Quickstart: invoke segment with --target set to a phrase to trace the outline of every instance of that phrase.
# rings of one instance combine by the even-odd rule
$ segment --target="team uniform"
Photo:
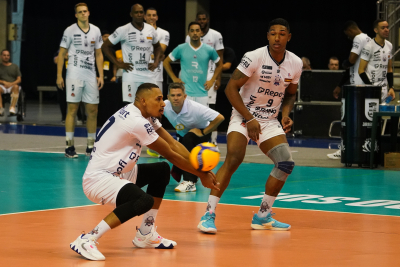
[[[201,42],[206,44],[214,48],[216,51],[223,50],[224,48],[222,35],[218,31],[211,29],[209,29],[206,35],[202,36],[201,38]],[[216,104],[217,91],[213,89],[213,88],[208,91],[208,104]],[[209,64],[208,68],[207,81],[211,80],[214,74],[216,67],[215,62],[210,61]],[[186,38],[186,43],[190,43],[190,38],[188,35]]]
[[[160,61],[159,65],[158,66],[154,71],[153,73],[154,75],[154,79],[157,85],[161,90],[162,92],[163,86],[163,61]],[[159,27],[157,27],[156,31],[160,44],[163,44],[167,46],[169,45],[170,36],[169,32]],[[152,58],[150,61],[150,63],[154,63],[154,59]],[[152,49],[152,57],[154,57],[153,50],[153,46]]]
[[[66,84],[67,102],[74,103],[84,102],[91,104],[99,104],[99,92],[97,84],[95,66],[95,49],[101,49],[103,41],[99,28],[92,24],[89,24],[89,30],[85,34],[76,22],[67,28],[64,32],[60,46],[68,50],[68,65],[66,77]]]
[[[192,47],[190,43],[184,43],[175,48],[169,55],[169,56],[172,61],[180,60],[181,64],[181,80],[185,83],[186,93],[190,99],[207,106],[208,102],[208,92],[204,89],[204,85],[207,80],[207,70],[210,59],[214,63],[218,63],[220,59],[215,49],[203,43],[196,49]],[[213,90],[212,87],[209,91]]]
[[[137,173],[138,168],[136,164],[141,154],[142,147],[150,144],[157,140],[158,136],[156,132],[162,125],[156,118],[144,118],[138,108],[132,104],[130,104],[117,111],[100,130],[97,137],[90,160],[83,177],[83,186],[84,192],[89,199],[96,203],[115,205],[117,196],[120,189],[127,183],[136,183]]]
[[[351,51],[351,53],[355,53],[359,56],[354,65],[350,67],[350,84],[355,85],[357,85],[364,84],[358,73],[359,66],[361,58],[360,55],[362,50],[371,39],[367,34],[363,33],[361,33],[354,37],[353,41],[353,45]]]
[[[134,102],[134,98],[138,87],[144,83],[155,83],[154,74],[147,68],[150,61],[153,49],[153,45],[159,42],[159,41],[155,28],[145,22],[142,31],[135,28],[132,23],[129,23],[116,29],[115,32],[108,37],[109,41],[114,45],[121,42],[121,46],[124,63],[133,63],[133,70],[128,72],[123,70],[122,80],[123,102]]]
[[[276,118],[277,117],[282,103],[286,88],[291,84],[298,84],[302,71],[302,60],[292,52],[286,51],[283,60],[279,63],[274,60],[269,52],[268,46],[250,52],[246,53],[243,57],[237,69],[249,77],[248,81],[242,86],[239,92],[243,100],[244,104],[260,124],[262,133],[257,142],[258,145],[272,137],[284,134],[282,127]],[[241,133],[249,140],[247,129],[246,121],[234,107],[228,129],[228,133],[235,131]]]
[[[387,96],[389,87],[388,89],[387,74],[387,70],[389,61],[392,57],[392,45],[389,41],[385,40],[385,44],[381,47],[375,40],[371,40],[363,49],[361,55],[362,60],[368,61],[367,69],[366,67],[365,72],[373,85],[382,87],[381,100],[384,101]]]

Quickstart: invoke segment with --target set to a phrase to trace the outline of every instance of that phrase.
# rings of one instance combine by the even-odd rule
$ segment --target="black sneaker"
[[[86,150],[86,156],[90,156],[92,152],[93,148],[94,147],[91,148],[87,147]]]
[[[76,152],[75,151],[75,147],[73,146],[71,146],[65,149],[65,157],[70,158],[78,158],[78,156]]]

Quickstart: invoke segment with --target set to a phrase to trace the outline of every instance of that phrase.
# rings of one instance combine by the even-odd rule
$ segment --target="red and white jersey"
[[[161,124],[156,117],[144,118],[138,108],[133,104],[129,104],[122,108],[113,115],[109,119],[100,130],[97,136],[90,159],[89,163],[84,174],[83,179],[91,177],[95,172],[103,172],[114,173],[117,175],[131,171],[137,162],[141,154],[142,146],[146,146],[156,141],[159,136],[156,132],[161,126]]]
[[[221,33],[217,31],[210,28],[207,33],[207,34],[201,37],[201,42],[207,44],[212,47],[217,51],[222,50],[224,49],[223,40]],[[213,76],[215,71],[216,65],[213,61],[209,61],[207,80],[210,80]],[[190,43],[190,37],[186,35],[186,43]]]
[[[361,58],[368,62],[367,68],[364,70],[372,84],[378,86],[382,86],[382,94],[381,99],[384,100],[387,96],[388,86],[387,77],[387,70],[389,61],[392,57],[392,45],[387,39],[382,47],[373,39],[364,47],[361,53]]]
[[[169,32],[159,27],[157,27],[156,31],[160,44],[163,44],[167,46],[169,45],[170,36]],[[160,61],[160,62],[157,68],[153,71],[155,81],[163,81],[163,61]],[[151,59],[149,63],[153,63],[155,59]],[[152,49],[152,50],[152,58],[154,55],[153,56],[154,49]]]
[[[100,30],[94,25],[89,23],[89,29],[86,33],[79,27],[77,23],[75,23],[65,29],[60,46],[68,50],[68,64],[66,78],[69,79],[86,81],[91,82],[96,82],[95,59],[95,50],[101,48],[103,42]]]
[[[291,52],[285,51],[284,59],[280,62],[276,62],[272,57],[267,46],[245,53],[237,69],[250,78],[242,87],[239,92],[243,100],[244,104],[253,116],[259,121],[264,122],[276,118],[279,112],[286,88],[291,84],[298,84],[301,75],[303,63],[301,59]],[[232,114],[241,115],[234,108]]]
[[[360,55],[359,56],[354,65],[350,67],[350,84],[355,85],[364,84],[358,73],[359,66],[361,57],[360,56],[362,50],[365,46],[371,39],[367,34],[363,33],[361,33],[354,37],[353,42],[353,47],[352,45],[351,53],[356,53],[354,54]]]
[[[139,30],[132,25],[132,23],[129,23],[116,29],[115,32],[108,37],[111,43],[115,45],[120,41],[123,57],[123,61],[126,63],[133,63],[133,70],[128,72],[123,71],[123,81],[146,82],[153,79],[153,73],[147,68],[150,61],[153,49],[153,45],[159,42],[158,36],[154,27],[144,22],[143,30]]]

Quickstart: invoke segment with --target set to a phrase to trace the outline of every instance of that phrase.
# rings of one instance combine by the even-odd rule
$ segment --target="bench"
[[[39,104],[42,104],[42,95],[43,91],[55,91],[55,92],[57,91],[57,87],[55,86],[39,86],[38,85],[37,90],[39,93]]]

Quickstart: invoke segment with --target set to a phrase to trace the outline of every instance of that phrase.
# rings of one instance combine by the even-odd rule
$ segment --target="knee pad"
[[[295,164],[292,158],[288,143],[283,143],[274,147],[268,151],[267,156],[274,162],[275,166],[271,172],[271,175],[277,179],[285,182],[286,181],[289,174],[291,174]]]
[[[170,168],[168,162],[156,162],[158,163],[144,164],[138,164],[138,184],[140,178],[141,187],[144,182],[148,184],[147,193],[154,197],[163,198],[166,188],[169,183],[170,179]]]
[[[11,93],[10,96],[12,98],[18,98],[19,97],[19,93]]]

